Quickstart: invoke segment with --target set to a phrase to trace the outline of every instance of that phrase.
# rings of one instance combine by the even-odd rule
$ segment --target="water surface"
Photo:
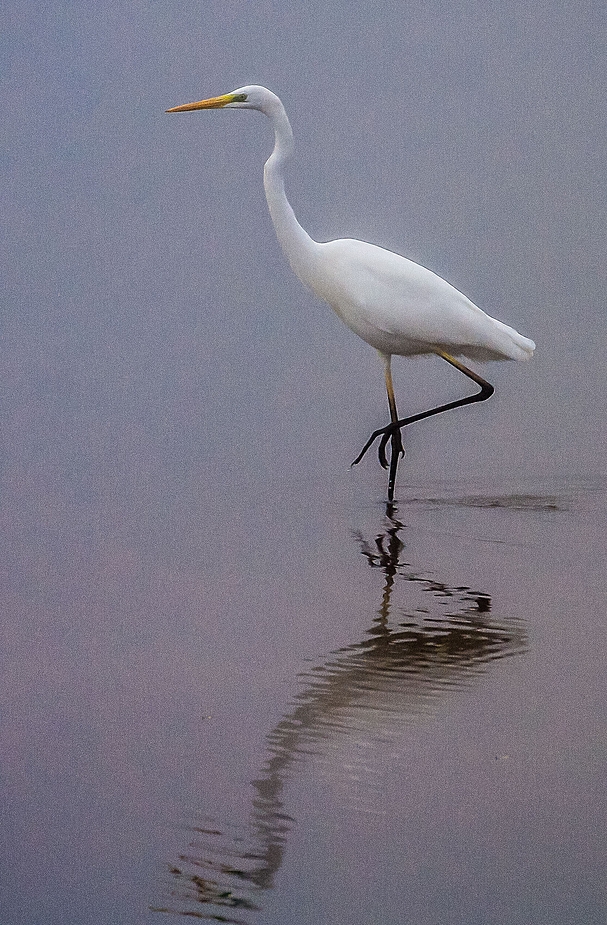
[[[0,127],[3,251],[0,328],[0,925],[138,925],[195,919],[265,925],[603,925],[607,921],[606,846],[605,342],[605,125],[604,8],[575,2],[522,4],[340,3],[202,4],[197,0],[82,5],[52,1],[8,6],[1,27],[3,117]],[[354,471],[348,465],[387,413],[381,366],[373,352],[298,283],[279,250],[263,196],[262,166],[273,145],[270,127],[259,113],[218,112],[166,117],[167,106],[228,91],[253,80],[281,94],[292,120],[297,146],[286,189],[302,225],[319,240],[352,235],[396,250],[438,272],[486,310],[538,342],[533,362],[480,368],[497,389],[491,401],[409,427],[393,507],[385,506],[386,476],[370,453]],[[393,363],[399,409],[409,415],[462,396],[462,376],[436,357]]]
[[[130,510],[134,520],[93,505],[48,503],[36,543],[28,523],[28,504],[12,507],[9,526],[30,553],[25,566],[12,571],[6,546],[4,591],[3,738],[5,803],[4,864],[15,890],[3,896],[4,921],[159,922],[165,914],[229,922],[391,922],[600,923],[605,917],[604,591],[600,561],[605,489],[572,483],[498,493],[453,483],[412,490],[393,505],[365,500],[351,486],[332,501],[312,494],[290,508],[265,498],[238,529],[194,511],[186,508],[153,534],[151,510]],[[205,535],[208,560],[181,550]]]

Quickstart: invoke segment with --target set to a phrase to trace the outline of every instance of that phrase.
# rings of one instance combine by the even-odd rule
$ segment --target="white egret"
[[[385,450],[389,440],[391,445],[388,497],[392,501],[399,457],[404,454],[401,438],[401,428],[413,422],[472,402],[486,400],[494,392],[493,386],[459,361],[458,356],[480,361],[529,359],[536,345],[512,328],[486,314],[461,293],[434,273],[404,257],[375,245],[354,239],[341,239],[322,243],[314,241],[299,224],[285,194],[283,173],[285,164],[293,153],[293,134],[285,109],[279,97],[266,88],[254,85],[240,88],[224,95],[175,107],[167,112],[181,112],[205,109],[252,109],[260,111],[271,120],[275,136],[274,148],[264,167],[264,185],[267,202],[278,240],[294,272],[305,285],[327,302],[352,330],[378,351],[383,363],[391,423],[375,431],[355,461],[359,462],[375,440],[380,437],[379,459],[384,469],[388,467]],[[480,386],[480,390],[472,395],[399,420],[391,373],[391,357],[437,354]]]

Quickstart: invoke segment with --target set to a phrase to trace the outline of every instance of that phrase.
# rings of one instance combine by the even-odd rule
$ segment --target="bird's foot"
[[[354,461],[350,465],[354,466],[360,463],[370,448],[378,437],[382,436],[385,432],[386,428],[382,428],[373,432],[369,438],[361,451]]]
[[[391,425],[383,434],[378,447],[378,458],[381,465],[384,469],[388,469],[388,463],[386,455],[386,448],[389,442],[391,442],[391,461],[394,460],[394,469],[396,466],[399,458],[405,456],[405,452],[402,441],[401,429]]]
[[[396,458],[406,455],[402,443],[400,427],[392,423],[373,432],[356,459],[352,462],[352,466],[359,464],[373,444],[379,438],[381,438],[378,450],[378,458],[383,468],[388,468],[388,462],[386,456],[386,447],[389,441],[392,440],[391,454],[392,458]]]

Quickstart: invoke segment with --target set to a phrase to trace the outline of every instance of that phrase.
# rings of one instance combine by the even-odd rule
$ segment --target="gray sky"
[[[117,431],[137,442],[134,426],[181,443],[168,467],[191,457],[218,475],[237,444],[222,424],[229,415],[255,451],[237,465],[240,478],[281,469],[280,447],[311,445],[309,465],[345,467],[386,413],[381,370],[373,353],[293,279],[276,243],[263,196],[261,171],[272,142],[270,127],[259,113],[163,114],[166,107],[254,82],[265,83],[283,98],[296,134],[297,154],[288,175],[288,194],[303,225],[318,239],[353,235],[385,245],[432,267],[484,308],[538,341],[534,362],[486,367],[499,389],[491,405],[417,432],[411,473],[444,476],[460,465],[473,474],[497,462],[505,475],[588,473],[602,470],[605,324],[604,296],[605,114],[604,10],[601,4],[507,3],[316,3],[304,6],[287,3],[111,3],[98,8],[66,3],[23,4],[3,12],[3,210],[5,243],[2,406],[9,433],[28,456],[35,442],[57,441],[57,465],[90,451],[91,432],[113,468]],[[461,392],[461,379],[432,359],[397,364],[400,408],[414,410]]]
[[[267,756],[265,735],[291,713],[297,674],[368,637],[390,573],[370,566],[363,548],[378,550],[387,477],[371,454],[354,472],[347,468],[371,430],[388,420],[382,372],[377,356],[294,278],[276,242],[263,194],[261,168],[273,145],[269,124],[259,113],[213,112],[166,116],[165,108],[260,81],[282,96],[295,131],[297,151],[287,179],[287,192],[303,225],[318,239],[354,235],[394,249],[436,270],[487,310],[538,342],[533,362],[480,367],[498,388],[491,401],[410,429],[396,493],[431,501],[402,507],[403,568],[394,586],[393,623],[425,612],[417,592],[471,590],[492,606],[486,618],[517,620],[533,642],[527,662],[495,666],[495,683],[479,685],[429,735],[418,777],[438,833],[451,820],[444,857],[454,865],[454,894],[474,904],[478,876],[502,916],[512,898],[535,904],[539,922],[563,918],[603,870],[599,725],[604,696],[602,510],[589,493],[568,518],[563,477],[593,483],[605,470],[605,4],[576,2],[268,2],[30,3],[4,4],[0,14],[3,254],[0,479],[0,750],[3,787],[2,920],[87,925],[142,920],[170,858],[178,859],[190,840],[180,828],[208,809],[224,827],[221,804],[247,820],[253,780]],[[399,408],[411,413],[466,393],[462,377],[436,358],[395,362]],[[492,821],[496,803],[513,830],[511,855],[483,882],[489,839],[482,814],[472,843],[459,808],[484,805]],[[510,778],[514,807],[496,801],[488,729],[503,731],[503,753],[516,749],[522,773]],[[382,909],[389,880],[353,865],[336,894],[326,878],[327,903],[344,894],[352,907],[371,881]],[[343,833],[360,818],[336,802],[336,825],[301,828],[313,864],[322,863],[316,832]],[[401,808],[412,765],[407,750],[385,805]],[[395,815],[394,846],[411,830],[411,851],[420,845],[415,798],[412,830]],[[503,505],[488,509],[464,501],[485,483]],[[393,903],[410,900],[399,848]],[[289,814],[324,808],[315,788]],[[382,814],[378,819],[379,866],[386,840]],[[431,503],[451,491],[463,506]],[[301,909],[310,895],[304,855]],[[288,911],[295,907],[288,889],[276,895]],[[469,790],[459,803],[445,783]],[[422,890],[422,914],[435,915]],[[508,505],[529,490],[531,503]]]

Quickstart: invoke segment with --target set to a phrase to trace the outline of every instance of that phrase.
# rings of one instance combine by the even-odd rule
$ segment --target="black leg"
[[[388,490],[388,501],[393,500],[397,470],[400,457],[405,455],[400,428],[396,426],[380,445],[378,456],[382,468],[388,468],[388,464],[385,451],[388,441],[391,441]],[[391,355],[380,354],[384,363],[386,389],[392,425],[398,424],[398,415],[391,372]]]
[[[437,407],[406,418],[394,421],[385,427],[375,430],[352,465],[358,464],[365,455],[376,439],[381,438],[378,451],[380,463],[385,462],[385,449],[389,440],[393,439],[394,433],[407,425],[437,414],[472,403],[490,398],[494,391],[494,387],[488,382],[450,355],[442,352],[437,352],[438,355],[480,386],[480,390],[472,395]]]

